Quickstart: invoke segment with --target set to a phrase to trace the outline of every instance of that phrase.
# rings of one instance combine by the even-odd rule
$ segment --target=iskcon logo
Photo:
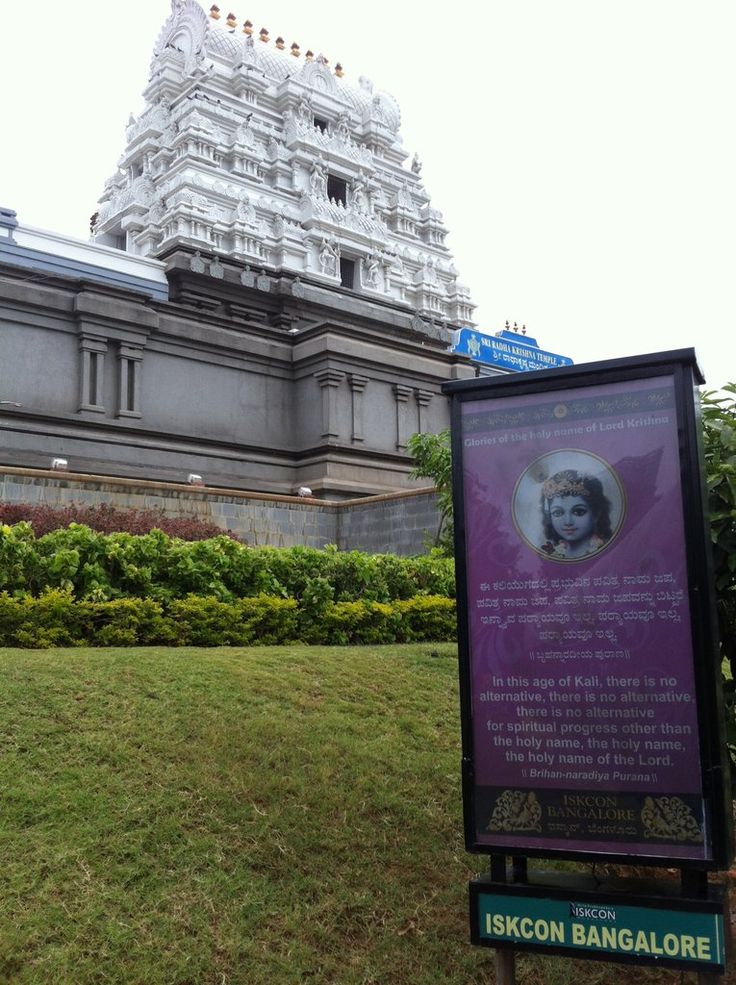
[[[570,916],[579,919],[616,921],[616,911],[612,908],[606,908],[598,906],[575,903],[570,903]]]
[[[471,357],[477,358],[480,354],[481,350],[481,345],[479,339],[474,333],[470,338],[468,342],[468,351]]]

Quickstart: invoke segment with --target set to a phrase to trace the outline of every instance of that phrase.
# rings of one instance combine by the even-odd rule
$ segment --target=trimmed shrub
[[[0,592],[0,645],[23,647],[80,646],[191,645],[206,646],[283,644],[300,640],[319,645],[377,644],[411,641],[442,641],[454,639],[454,603],[448,599],[424,597],[392,603],[362,602],[326,602],[318,611],[308,606],[300,608],[296,600],[262,595],[226,603],[214,597],[191,596],[165,604],[149,599],[119,599],[108,601],[76,601],[68,589],[50,589],[38,597],[15,598]]]
[[[400,632],[396,638],[397,642],[438,642],[455,640],[457,627],[455,601],[446,598],[423,596],[417,596],[411,599],[398,601],[395,607],[400,620]]]
[[[242,598],[236,603],[244,626],[248,626],[252,634],[251,642],[262,645],[276,645],[295,641],[298,637],[298,617],[297,604],[294,599],[276,598],[264,594],[251,598]]]
[[[14,526],[0,526],[0,590],[38,595],[46,588],[68,589],[79,599],[102,601],[125,597],[150,598],[164,603],[193,594],[226,602],[262,594],[294,598],[313,609],[326,602],[368,601],[387,602],[423,595],[454,596],[454,562],[433,553],[425,557],[413,558],[339,551],[334,547],[323,550],[308,548],[250,548],[223,536],[192,542],[171,538],[158,529],[143,535],[124,533],[102,534],[76,522],[36,539],[29,523]]]
[[[176,635],[175,644],[180,645],[195,645],[208,646],[260,644],[268,645],[292,642],[297,638],[296,604],[294,600],[260,596],[227,603],[211,597],[190,596],[185,599],[172,601],[168,608],[168,614]]]
[[[125,598],[104,602],[81,602],[77,605],[87,613],[86,623],[91,631],[88,640],[90,645],[99,646],[173,645],[176,641],[176,635],[170,619],[164,615],[161,605],[153,600]]]
[[[158,529],[170,536],[189,541],[199,541],[223,534],[223,529],[216,524],[193,515],[169,516],[161,509],[130,509],[118,508],[106,503],[89,506],[77,504],[61,507],[42,505],[0,503],[0,524],[15,524],[22,521],[28,521],[38,538],[54,530],[67,527],[72,523],[83,524],[93,530],[104,533],[124,532],[140,535]],[[226,535],[235,538],[229,531]]]
[[[85,610],[74,599],[70,591],[61,589],[49,589],[37,598],[30,597],[14,598],[4,592],[0,594],[0,645],[34,648],[62,647],[83,645],[91,639],[91,629]]]
[[[201,597],[190,595],[184,599],[172,601],[168,611],[175,625],[176,645],[197,645],[204,646],[235,645],[251,642],[250,638],[244,639],[239,625],[238,614],[233,605],[212,597]]]
[[[395,642],[398,637],[400,616],[395,607],[390,604],[367,601],[329,603],[317,617],[310,613],[308,619],[300,620],[300,637],[304,642],[325,645],[379,644]]]

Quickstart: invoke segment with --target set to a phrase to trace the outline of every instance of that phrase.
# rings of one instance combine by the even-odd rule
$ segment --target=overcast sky
[[[350,82],[364,74],[399,100],[405,148],[423,160],[422,177],[435,206],[443,212],[456,265],[477,306],[478,328],[492,335],[508,320],[525,325],[543,349],[571,356],[577,362],[694,346],[711,387],[736,379],[736,301],[734,297],[734,232],[736,225],[734,130],[736,5],[730,0],[491,0],[453,3],[376,0],[350,5],[334,0],[250,0],[247,8],[232,0],[239,23],[245,19],[344,65]],[[169,0],[102,0],[84,5],[39,0],[24,7],[5,3],[2,14],[3,53],[0,59],[0,204],[16,209],[21,222],[85,238],[98,195],[122,151],[127,115],[140,112],[152,48],[170,9]]]

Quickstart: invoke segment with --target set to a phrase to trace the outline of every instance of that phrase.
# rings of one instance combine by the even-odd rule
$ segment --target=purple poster
[[[476,844],[523,851],[563,851],[706,860],[708,839],[702,787],[673,378],[661,377],[543,393],[462,402],[461,406],[468,619],[474,772],[474,823]]]

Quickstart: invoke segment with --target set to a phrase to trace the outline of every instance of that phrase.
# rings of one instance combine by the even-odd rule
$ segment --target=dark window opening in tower
[[[327,196],[330,201],[334,200],[340,204],[346,205],[347,201],[347,185],[346,181],[333,175],[328,175],[327,182]]]
[[[340,270],[341,286],[351,289],[354,289],[355,269],[355,261],[350,259],[340,258]]]

